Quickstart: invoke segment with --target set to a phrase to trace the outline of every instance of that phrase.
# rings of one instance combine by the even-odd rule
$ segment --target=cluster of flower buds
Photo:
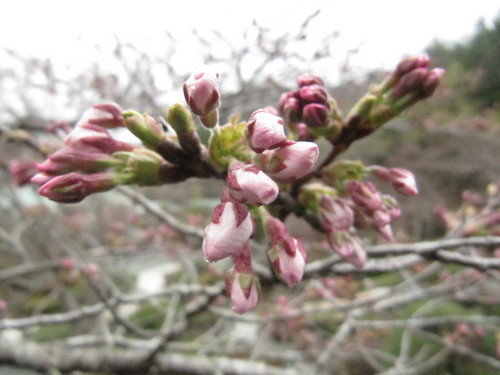
[[[319,77],[303,73],[297,80],[299,89],[282,95],[279,102],[279,111],[270,106],[254,111],[246,122],[239,122],[236,115],[225,125],[219,125],[220,96],[218,74],[207,66],[200,67],[184,82],[183,91],[189,109],[178,103],[168,108],[165,118],[170,126],[162,127],[154,117],[129,110],[124,112],[115,104],[97,105],[87,111],[67,137],[64,148],[54,153],[43,163],[37,165],[39,173],[31,179],[40,186],[39,193],[59,202],[78,202],[90,194],[107,190],[121,184],[147,185],[178,182],[190,177],[226,179],[220,202],[214,209],[210,223],[205,227],[202,248],[204,258],[211,263],[231,257],[234,265],[226,274],[226,289],[235,312],[243,313],[254,308],[259,299],[260,291],[259,281],[253,269],[250,241],[259,229],[259,237],[267,236],[269,243],[267,255],[277,278],[290,287],[302,280],[308,257],[302,241],[292,236],[282,221],[270,214],[279,211],[266,206],[276,204],[281,188],[280,213],[285,218],[291,211],[315,215],[312,225],[325,232],[331,249],[358,268],[365,264],[367,256],[356,228],[372,228],[387,240],[393,240],[391,222],[401,214],[395,199],[378,191],[366,178],[370,175],[391,184],[397,192],[412,196],[418,192],[413,174],[401,168],[366,167],[359,162],[334,162],[335,157],[357,139],[369,133],[413,103],[430,95],[436,87],[443,72],[439,69],[428,70],[428,58],[422,56],[404,60],[384,82],[361,100],[344,120]],[[143,146],[117,141],[107,129],[125,127],[141,141]],[[319,166],[312,171],[319,156],[319,147],[313,141],[318,137],[325,137],[334,147]],[[211,132],[208,145],[203,145],[198,137],[194,114]],[[284,207],[290,198],[298,207]]]
[[[442,68],[429,69],[429,58],[426,54],[408,57],[399,63],[395,70],[386,77],[380,85],[376,86],[366,95],[357,102],[348,115],[345,121],[346,132],[354,139],[363,137],[377,129],[384,124],[418,101],[431,96],[437,87],[444,72]]]
[[[211,222],[205,229],[205,234],[202,248],[205,259],[209,261],[217,261],[224,258],[233,257],[235,266],[229,271],[226,283],[234,311],[241,313],[253,308],[252,303],[256,303],[258,299],[254,295],[260,289],[254,286],[257,280],[250,265],[244,266],[244,273],[236,263],[241,262],[241,251],[248,252],[244,259],[250,259],[249,241],[255,230],[254,220],[246,206],[255,207],[270,204],[275,201],[279,193],[278,183],[286,183],[294,181],[310,173],[319,154],[318,146],[311,142],[299,142],[288,140],[285,134],[283,119],[267,110],[258,110],[251,114],[242,134],[246,139],[246,145],[252,152],[246,155],[254,162],[246,163],[238,161],[229,166],[226,179],[226,188],[222,195],[222,203],[215,208]],[[270,216],[264,208],[265,226],[271,241],[268,255],[272,263],[277,276],[291,287],[301,280],[307,260],[307,256],[301,241],[290,236],[282,222]],[[213,135],[215,142],[219,138],[230,139],[226,136],[226,129],[232,129],[233,125],[229,124]],[[235,139],[235,144],[241,147],[240,140]],[[241,292],[242,288],[247,294]]]
[[[57,202],[66,203],[74,203],[79,202],[91,194],[110,190],[121,184],[136,183],[146,185],[159,183],[159,169],[163,159],[153,151],[138,147],[130,143],[118,141],[109,134],[108,128],[122,127],[132,123],[127,117],[123,120],[121,108],[117,104],[106,103],[94,106],[85,113],[71,132],[66,137],[63,148],[50,155],[45,161],[36,165],[39,173],[33,176],[31,181],[40,186],[39,194]]]
[[[445,224],[448,234],[454,236],[480,236],[491,235],[496,236],[500,235],[500,181],[495,183],[491,183],[487,186],[485,194],[474,192],[467,190],[462,193],[462,203],[456,211],[449,210],[444,207],[437,207],[434,214]]]
[[[337,109],[335,101],[330,97],[325,88],[323,80],[319,77],[305,73],[298,77],[297,82],[299,89],[282,94],[279,101],[279,108],[280,112],[284,117],[288,126],[298,135],[298,139],[303,140],[312,139],[321,135],[331,139],[338,131],[340,116]]]
[[[350,195],[355,213],[356,226],[360,228],[372,228],[376,230],[382,238],[388,241],[393,241],[391,222],[399,217],[401,213],[398,203],[391,195],[382,195],[370,181],[360,181],[352,180],[347,182],[346,187],[346,192]]]

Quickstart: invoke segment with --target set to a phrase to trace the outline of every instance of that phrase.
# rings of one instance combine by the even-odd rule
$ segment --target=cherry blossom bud
[[[313,128],[317,128],[324,127],[328,126],[329,122],[329,108],[323,104],[317,103],[312,103],[304,106],[303,111],[303,115],[302,120],[309,126]]]
[[[302,115],[302,105],[301,100],[297,92],[288,92],[282,94],[279,100],[279,106],[280,112],[285,118],[289,122],[300,122]]]
[[[52,175],[51,175],[43,173],[37,173],[31,178],[31,182],[39,186],[41,186],[43,185],[54,177],[56,176]]]
[[[283,120],[279,117],[261,109],[252,113],[246,126],[245,135],[248,145],[254,152],[259,153],[263,152],[265,150],[274,149],[281,146],[285,143],[286,139]]]
[[[422,55],[410,56],[404,58],[398,65],[395,71],[397,75],[402,76],[408,73],[413,70],[420,68],[428,68],[430,61],[428,54],[420,54]]]
[[[299,94],[304,103],[313,103],[322,104],[328,107],[328,95],[324,87],[319,85],[307,85],[309,86],[304,86],[300,88]]]
[[[301,281],[303,276],[308,257],[302,241],[292,237],[288,232],[283,222],[275,218],[269,218],[266,223],[266,229],[271,239],[271,246],[268,252],[269,257],[276,275],[290,287]]]
[[[278,116],[279,116],[279,113],[277,109],[273,106],[267,106],[262,109],[262,110],[273,115]]]
[[[351,196],[355,204],[364,210],[372,212],[377,210],[382,207],[382,201],[381,194],[377,190],[375,186],[371,182],[365,181],[361,181],[351,180],[346,183],[346,189]]]
[[[31,161],[13,160],[9,162],[9,172],[13,178],[16,185],[18,186],[22,186],[29,183],[34,175],[37,173],[37,163]]]
[[[439,84],[442,76],[444,75],[445,71],[443,68],[434,68],[427,74],[423,81],[421,91],[421,95],[417,99],[423,99],[428,97],[432,95]]]
[[[260,292],[260,284],[258,279],[254,273],[242,273],[238,272],[231,268],[227,273],[225,278],[226,292],[229,296],[231,300],[232,309],[235,313],[242,314],[255,308],[256,304],[258,303]]]
[[[106,129],[103,128],[98,125],[86,123],[73,129],[67,137],[64,142],[66,146],[71,148],[88,150],[88,148],[96,149],[104,153],[110,154],[119,151],[133,151],[134,145],[127,143],[118,141],[113,138]]]
[[[78,121],[76,125],[77,127],[88,123],[93,124],[100,126],[104,128],[114,128],[123,126],[122,115],[122,110],[117,104],[113,103],[102,103],[91,106],[91,108],[86,111]]]
[[[59,260],[59,266],[61,269],[68,270],[72,270],[76,268],[77,267],[77,263],[75,259],[71,258],[63,258]]]
[[[335,198],[329,195],[323,195],[320,199],[320,218],[323,228],[326,232],[345,231],[350,229],[354,222],[354,213],[343,198]]]
[[[314,165],[319,155],[319,148],[314,142],[303,142],[287,141],[285,145],[276,151],[270,152],[257,159],[263,169],[276,181],[282,183],[288,183],[305,176],[312,171]]]
[[[401,168],[391,168],[389,171],[389,178],[395,190],[400,193],[409,196],[418,194],[418,190],[415,178],[413,174],[409,171],[405,169]]]
[[[359,268],[363,267],[366,261],[367,256],[360,239],[358,237],[347,231],[332,233],[328,235],[328,241],[332,249],[343,258],[350,263]]]
[[[214,209],[211,223],[205,228],[202,249],[205,259],[212,262],[234,255],[240,251],[243,246],[254,235],[254,224],[247,208],[243,205],[227,201],[220,204]]]
[[[396,199],[390,195],[383,195],[382,197],[383,209],[384,210],[390,215],[391,221],[400,217],[401,215],[401,210],[399,205]]]
[[[197,68],[188,79],[183,86],[183,90],[186,101],[193,113],[199,116],[205,116],[216,109],[220,104],[220,98],[218,78],[218,74],[208,66],[204,65]]]
[[[297,79],[297,83],[300,88],[301,88],[305,86],[315,85],[324,86],[324,82],[320,77],[306,73],[302,73]]]
[[[259,300],[260,288],[260,284],[258,279],[254,273],[251,263],[251,255],[248,243],[246,243],[233,257],[234,266],[226,273],[225,283],[226,291],[231,300],[232,310],[238,314],[242,314],[254,308]]]
[[[113,165],[114,165],[120,162],[111,156],[91,147],[84,149],[79,149],[68,147],[66,147],[49,156],[47,160],[42,163],[37,164],[38,171],[44,173],[52,175],[60,175],[74,171],[79,171],[88,173],[92,173],[102,171]]]
[[[382,166],[377,165],[373,165],[366,169],[370,172],[377,178],[381,181],[386,182],[390,182],[390,176],[389,169]]]
[[[231,168],[226,179],[226,182],[229,189],[229,193],[234,200],[239,203],[247,203],[257,205],[266,204],[270,204],[276,199],[279,192],[279,188],[276,183],[255,165],[246,165],[238,167]]]
[[[304,246],[301,240],[291,237],[288,238],[288,239],[270,248],[268,255],[271,261],[274,270],[277,276],[282,280],[290,287],[291,287],[301,281],[304,273],[305,267],[307,263],[307,254]]]
[[[381,238],[389,242],[393,242],[394,240],[394,238],[392,228],[390,224],[385,224],[387,225],[376,227],[376,230],[378,234],[379,234]]]
[[[84,271],[92,282],[97,282],[99,281],[101,277],[101,273],[99,265],[98,265],[94,263],[89,263],[84,267]]]
[[[88,175],[75,172],[72,173],[56,176],[44,183],[38,191],[39,194],[57,202],[64,203],[76,203],[81,201],[90,194],[107,191],[117,186],[120,182],[115,174],[107,173],[103,173]]]

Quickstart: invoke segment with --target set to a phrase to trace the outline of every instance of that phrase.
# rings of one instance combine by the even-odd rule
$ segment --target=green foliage
[[[494,21],[492,26],[488,27],[483,20],[479,22],[474,36],[466,41],[451,45],[436,41],[428,48],[428,52],[436,63],[447,70],[444,80],[455,92],[459,96],[470,100],[477,109],[491,108],[500,103],[500,71],[497,66],[500,59],[500,14]]]

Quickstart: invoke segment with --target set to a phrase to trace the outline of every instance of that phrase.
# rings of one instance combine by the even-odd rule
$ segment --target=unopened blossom
[[[397,66],[395,70],[385,79],[381,86],[382,91],[385,92],[399,82],[400,79],[405,75],[416,69],[424,68],[425,69],[429,67],[430,60],[428,54],[422,54],[420,55],[412,56],[408,56],[403,59]]]
[[[303,142],[287,141],[284,146],[277,150],[269,152],[257,159],[264,171],[272,177],[275,181],[282,183],[288,183],[305,176],[311,172],[316,161],[319,155],[319,148],[314,142]]]
[[[78,121],[76,125],[77,127],[88,123],[93,124],[100,126],[104,128],[114,128],[123,126],[122,115],[122,109],[115,103],[100,103],[95,105],[94,105],[84,113]]]
[[[296,284],[302,280],[307,262],[308,258],[305,248],[301,240],[296,238],[291,238],[282,244],[283,245],[278,244],[269,250],[269,256],[272,262],[272,266],[279,278],[285,282],[290,287]]]
[[[285,225],[278,219],[274,218],[267,219],[266,229],[271,239],[271,244],[268,255],[276,275],[290,287],[301,281],[303,276],[308,257],[302,241],[291,236],[286,229]]]
[[[317,84],[310,84],[312,85],[307,85],[300,88],[299,93],[300,97],[304,103],[311,103],[322,104],[328,107],[328,95],[324,87]]]
[[[339,255],[347,261],[355,266],[359,268],[363,267],[366,261],[367,257],[366,252],[359,238],[353,234],[347,231],[338,232],[329,234],[327,238],[331,248]]]
[[[249,246],[250,245],[246,244],[233,256],[233,267],[226,273],[225,282],[225,286],[226,292],[230,298],[233,311],[239,314],[242,314],[254,308],[259,300],[260,292],[260,283],[252,268],[251,261],[251,256]]]
[[[341,198],[335,198],[326,194],[321,197],[319,202],[320,206],[320,218],[323,228],[326,232],[345,231],[350,229],[354,222],[354,213],[345,200]]]
[[[302,121],[312,128],[324,127],[328,126],[329,120],[329,108],[323,104],[317,103],[310,103],[303,107]]]
[[[60,175],[75,171],[90,173],[99,172],[118,162],[118,161],[109,155],[91,147],[77,149],[72,147],[66,147],[49,156],[43,163],[38,163],[37,166],[38,171],[44,173],[54,175]]]
[[[220,98],[218,78],[218,74],[208,66],[204,65],[199,67],[195,70],[184,84],[183,90],[186,101],[193,113],[199,116],[206,116],[217,108],[220,104]]]
[[[202,249],[205,259],[212,262],[234,255],[240,251],[241,249],[253,235],[254,231],[254,224],[252,219],[246,206],[236,203],[227,201],[220,204],[214,209],[211,222],[205,229]]]
[[[232,168],[230,169],[226,179],[227,186],[229,190],[229,193],[234,200],[239,203],[247,203],[256,205],[269,204],[273,202],[277,198],[279,191],[278,185],[257,166],[252,164]]]
[[[305,86],[315,85],[324,86],[324,82],[319,76],[308,74],[310,73],[302,73],[297,79],[297,83],[300,88],[304,87]]]
[[[9,161],[9,171],[14,180],[14,181],[17,186],[21,186],[29,183],[34,175],[38,172],[35,162],[29,161],[15,160]]]
[[[394,240],[393,232],[392,230],[392,226],[389,224],[387,224],[383,226],[376,227],[376,230],[380,237],[386,241],[389,242],[393,242]]]
[[[367,211],[374,211],[380,209],[382,206],[382,197],[380,193],[372,183],[368,181],[361,181],[351,180],[347,182],[346,187],[347,192],[349,193],[354,203],[360,208]]]
[[[409,171],[405,169],[401,168],[390,168],[389,171],[389,178],[392,185],[396,191],[404,195],[408,195],[409,196],[418,194],[418,190],[416,181],[414,175]]]
[[[115,175],[111,173],[99,173],[88,175],[75,172],[53,177],[47,180],[38,191],[39,194],[57,202],[64,203],[78,203],[91,194],[101,192],[107,191],[117,186],[119,181]],[[37,180],[37,174],[32,180]],[[43,180],[40,177],[38,181]]]
[[[405,108],[419,100],[421,100],[431,96],[439,84],[441,78],[445,71],[441,68],[436,68],[429,70],[426,68],[417,68],[402,76],[398,83],[389,91],[389,97],[392,102],[400,101],[396,105],[397,109]]]
[[[279,102],[279,109],[281,114],[286,118],[288,122],[292,122],[292,123],[301,121],[302,115],[302,107],[303,105],[300,98],[299,93],[290,91],[292,92],[283,93],[280,97]]]
[[[281,117],[278,116],[261,109],[252,113],[246,126],[245,135],[248,145],[254,152],[260,153],[266,150],[274,149],[281,146],[285,143],[286,139],[284,128],[284,123]]]
[[[75,128],[69,133],[64,142],[67,147],[78,149],[83,149],[86,151],[91,151],[95,149],[108,154],[119,151],[131,151],[134,147],[132,144],[119,141],[113,138],[107,130],[98,125],[89,123],[85,123]]]

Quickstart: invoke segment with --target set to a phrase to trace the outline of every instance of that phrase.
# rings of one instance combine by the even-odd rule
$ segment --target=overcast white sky
[[[217,29],[228,35],[236,35],[255,18],[262,24],[277,32],[283,32],[300,23],[317,9],[321,9],[321,13],[315,21],[311,30],[319,38],[337,30],[342,34],[338,42],[346,49],[361,46],[358,62],[371,66],[392,66],[402,55],[418,53],[434,38],[449,40],[457,40],[472,33],[479,18],[483,17],[490,23],[500,10],[500,5],[497,0],[458,1],[454,0],[425,0],[415,1],[393,0],[317,0],[297,1],[249,0],[245,1],[229,0],[178,1],[86,0],[17,0],[4,2],[2,21],[0,25],[0,45],[49,56],[70,56],[78,53],[79,45],[75,37],[81,35],[87,40],[104,40],[112,34],[119,34],[123,39],[143,40],[153,40],[165,30],[178,34],[187,33],[194,27],[204,30]]]

